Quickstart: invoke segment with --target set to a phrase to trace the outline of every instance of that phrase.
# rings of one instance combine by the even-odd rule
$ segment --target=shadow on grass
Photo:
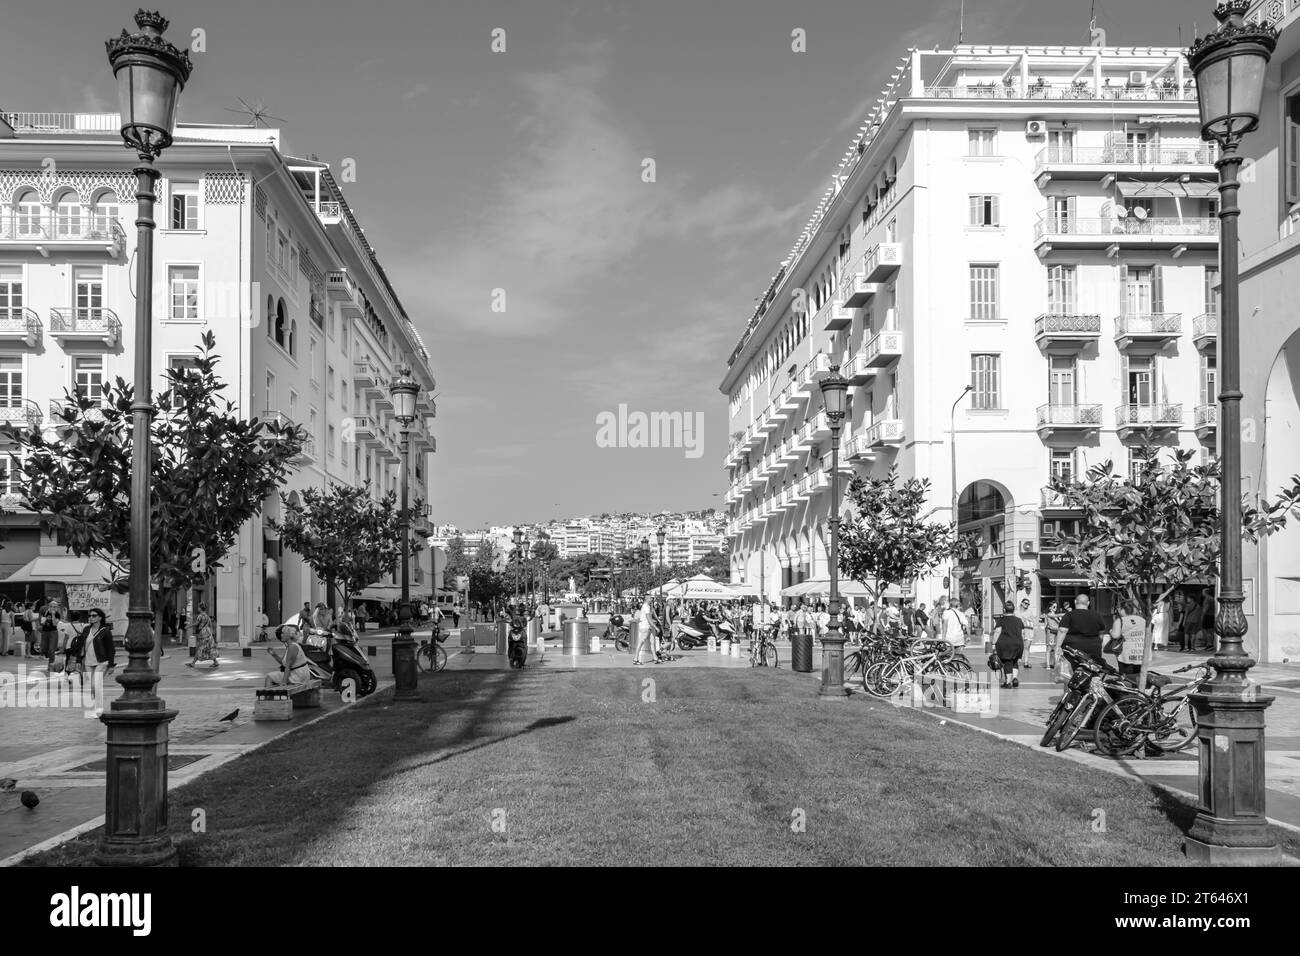
[[[449,752],[427,761],[402,768],[396,773],[409,773],[454,758],[525,735],[534,731],[565,724],[575,720],[575,716],[567,715],[562,717],[551,717],[535,720],[526,727],[515,732],[501,735]]]

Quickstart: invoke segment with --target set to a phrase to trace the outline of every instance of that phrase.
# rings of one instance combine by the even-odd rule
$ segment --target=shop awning
[[[108,565],[99,559],[70,556],[41,556],[34,559],[4,580],[8,582],[56,582],[66,584],[90,584],[107,585],[113,576]]]
[[[1115,184],[1123,197],[1128,198],[1188,198],[1195,199],[1208,198],[1217,195],[1217,185],[1206,182],[1171,183],[1150,183],[1127,181],[1120,181]]]
[[[397,585],[373,585],[365,588],[352,596],[362,600],[385,601],[399,600],[401,596],[401,587]],[[409,593],[412,600],[428,599],[429,592],[415,588],[411,588]]]

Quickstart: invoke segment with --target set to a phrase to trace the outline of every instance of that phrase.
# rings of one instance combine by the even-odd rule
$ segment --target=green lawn
[[[668,667],[616,670],[492,672],[448,672],[421,680],[429,703],[391,704],[383,699],[314,725],[227,765],[173,794],[171,812],[182,864],[239,866],[533,864],[1181,865],[1182,833],[1193,813],[1185,804],[1133,781],[1093,771],[928,716],[859,697],[840,704],[817,701],[811,679],[788,672]],[[31,860],[36,864],[87,863],[96,833]],[[191,834],[187,824],[195,807],[206,810],[207,833]],[[657,701],[643,703],[641,679],[654,677]],[[1106,832],[1093,831],[1096,809],[1105,810]],[[805,833],[791,829],[796,810],[806,819]]]

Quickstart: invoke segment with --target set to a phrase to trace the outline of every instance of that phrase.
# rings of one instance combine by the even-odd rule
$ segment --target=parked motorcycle
[[[513,668],[519,669],[525,666],[528,652],[526,620],[522,618],[515,618],[511,620],[508,642],[507,657],[510,664]]]
[[[612,638],[618,651],[623,652],[630,652],[630,630],[621,614],[611,614],[607,627],[602,636],[602,640]]]
[[[377,678],[366,657],[359,649],[355,635],[345,631],[333,632],[321,629],[303,626],[299,615],[295,615],[276,628],[277,637],[281,636],[285,628],[294,627],[301,632],[301,645],[306,655],[312,677],[340,692],[347,680],[352,680],[358,697],[367,696],[377,688]]]

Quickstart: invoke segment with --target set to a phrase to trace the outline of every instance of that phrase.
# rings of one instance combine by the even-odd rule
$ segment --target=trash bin
[[[791,637],[791,669],[797,672],[812,673],[813,638],[811,634],[796,632]]]
[[[589,653],[586,622],[580,620],[565,620],[563,631],[563,654],[584,655]]]
[[[509,631],[509,622],[506,620],[499,620],[496,625],[496,646],[495,653],[502,655],[506,655],[508,651]]]

